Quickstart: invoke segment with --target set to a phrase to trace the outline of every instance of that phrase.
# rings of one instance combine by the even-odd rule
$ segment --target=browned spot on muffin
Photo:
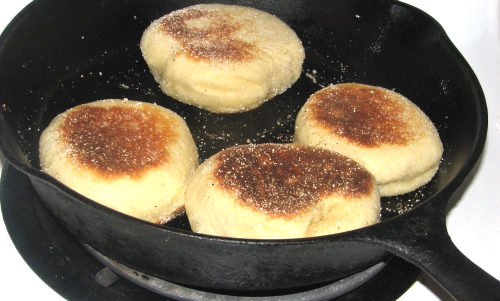
[[[252,54],[248,51],[254,49],[254,46],[237,38],[234,33],[238,31],[242,25],[234,21],[229,14],[218,11],[204,11],[196,9],[189,9],[176,14],[169,15],[163,19],[161,23],[163,32],[171,36],[181,44],[183,49],[187,55],[193,59],[211,61],[246,61],[252,59]],[[196,26],[196,22],[202,22],[205,26]]]
[[[313,115],[313,119],[333,133],[359,145],[373,147],[384,144],[404,145],[415,138],[416,133],[408,124],[412,121],[404,120],[405,112],[405,105],[391,98],[382,90],[377,89],[355,84],[345,84],[334,88],[329,87],[321,90],[311,96],[313,100],[311,107],[311,111]]]
[[[172,128],[172,121],[168,118],[152,111],[151,109],[143,107],[126,108],[122,107],[105,107],[83,106],[74,110],[67,115],[60,129],[62,138],[69,147],[68,154],[83,166],[89,166],[101,173],[104,177],[111,178],[124,175],[136,177],[146,170],[166,163],[169,158],[166,146],[176,135]]]
[[[341,195],[347,198],[357,198],[361,196],[370,194],[374,185],[372,175],[354,161],[337,153],[317,148],[295,145],[260,144],[235,147],[222,151],[218,158],[218,167],[214,174],[220,187],[227,190],[236,195],[238,202],[255,210],[262,211],[271,217],[293,218],[299,216],[303,210],[317,202],[323,197],[334,194]]]

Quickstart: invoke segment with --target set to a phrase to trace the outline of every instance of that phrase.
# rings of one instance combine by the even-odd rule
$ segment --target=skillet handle
[[[491,276],[466,257],[453,243],[446,229],[445,212],[447,203],[442,200],[429,200],[398,218],[389,228],[389,232],[384,226],[383,231],[376,231],[372,242],[382,245],[392,253],[419,267],[436,281],[456,300],[469,301],[475,301],[500,300],[500,281]]]

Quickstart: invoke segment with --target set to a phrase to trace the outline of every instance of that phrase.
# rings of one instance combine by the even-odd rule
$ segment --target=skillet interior
[[[34,2],[14,20],[1,37],[0,56],[0,97],[2,105],[1,147],[6,158],[17,167],[29,174],[42,197],[47,200],[68,199],[90,208],[89,215],[118,220],[114,226],[130,226],[131,231],[153,231],[167,236],[173,233],[196,243],[204,240],[249,246],[271,246],[286,243],[301,245],[314,243],[322,239],[294,240],[290,242],[260,242],[236,240],[218,240],[141,222],[106,209],[76,194],[38,171],[38,140],[41,132],[56,115],[78,104],[106,98],[126,98],[156,103],[171,109],[185,117],[197,143],[202,160],[222,149],[236,144],[291,141],[296,114],[309,95],[330,83],[359,82],[394,89],[415,102],[436,124],[445,149],[440,170],[432,182],[417,191],[401,196],[383,199],[382,221],[387,220],[414,207],[465,176],[485,134],[480,132],[485,113],[484,96],[472,71],[436,22],[421,12],[395,1],[344,0],[338,1],[296,1],[285,6],[278,1],[217,1],[252,6],[277,15],[294,29],[306,48],[306,58],[301,78],[288,90],[252,112],[231,115],[215,114],[182,104],[164,95],[158,88],[140,54],[138,43],[143,31],[151,21],[173,10],[203,1],[75,1],[46,0]],[[137,265],[154,275],[194,285],[246,290],[280,288],[298,285],[297,279],[276,285],[276,281],[249,287],[239,283],[221,283],[217,280],[196,282],[173,275],[135,258],[140,250],[116,251],[113,246],[125,244],[107,234],[92,238],[92,229],[81,221],[62,220],[80,238],[108,256],[131,265]],[[384,258],[385,252],[379,249],[359,247],[363,263],[339,268],[340,274],[331,273],[331,265],[310,280],[298,284],[304,285],[354,272]],[[58,215],[65,215],[63,210],[50,202],[49,207]],[[342,241],[349,233],[326,238]],[[182,223],[172,223],[173,227],[184,227]],[[325,240],[324,250],[332,247]],[[281,249],[269,252],[281,255]]]

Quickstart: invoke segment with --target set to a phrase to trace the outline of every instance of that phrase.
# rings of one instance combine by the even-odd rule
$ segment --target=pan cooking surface
[[[62,81],[51,96],[42,115],[40,129],[45,128],[55,115],[78,104],[106,98],[124,98],[152,102],[168,108],[184,117],[193,135],[200,154],[200,162],[221,150],[231,146],[252,143],[264,143],[268,142],[287,143],[292,141],[296,114],[310,95],[330,83],[338,83],[337,77],[343,78],[342,72],[347,73],[346,66],[338,70],[328,65],[319,70],[318,62],[306,57],[303,74],[297,82],[284,93],[265,103],[260,107],[249,112],[234,114],[217,114],[181,103],[163,94],[154,80],[142,58],[139,50],[135,48],[115,53],[111,59],[100,62],[99,59],[94,59],[71,77]],[[407,211],[432,194],[432,183],[403,196],[382,198],[382,212],[381,219],[384,220]],[[328,72],[332,80],[328,81],[322,77]],[[30,160],[38,166],[38,159],[34,157]],[[307,39],[302,41],[307,46]]]
[[[149,71],[141,55],[138,44],[143,31],[153,19],[169,11],[161,9],[161,4],[148,3],[139,9],[119,12],[120,25],[106,24],[94,32],[79,28],[69,33],[60,28],[46,39],[59,41],[50,45],[55,48],[48,53],[54,57],[41,57],[34,51],[32,60],[19,60],[15,68],[28,75],[47,73],[47,79],[37,81],[25,91],[23,82],[18,92],[32,100],[31,105],[12,115],[17,116],[22,113],[22,124],[18,124],[20,141],[31,165],[38,169],[38,139],[41,132],[56,115],[79,104],[105,98],[125,98],[156,103],[175,111],[186,119],[198,146],[201,161],[227,147],[240,144],[272,142],[286,143],[291,142],[296,114],[302,105],[312,93],[330,84],[345,82],[357,82],[376,85],[395,90],[408,97],[422,108],[437,126],[444,143],[446,150],[441,168],[434,180],[426,186],[405,195],[382,199],[382,221],[407,211],[439,190],[439,178],[446,173],[450,145],[446,139],[447,131],[447,119],[451,114],[449,107],[438,105],[456,97],[459,92],[454,86],[465,80],[448,68],[459,59],[455,50],[441,47],[441,32],[431,28],[429,22],[405,7],[398,5],[376,5],[370,8],[363,0],[350,3],[339,1],[328,5],[336,5],[347,12],[330,12],[327,16],[313,7],[310,17],[302,18],[295,11],[275,12],[276,7],[265,7],[268,11],[276,13],[294,29],[302,41],[306,51],[306,56],[301,77],[292,87],[257,109],[249,112],[236,114],[216,114],[180,103],[162,93]],[[73,57],[74,48],[59,40],[58,33],[84,50]],[[158,10],[153,13],[149,10],[156,5]],[[416,25],[423,29],[415,30]],[[7,114],[11,106],[7,105]]]

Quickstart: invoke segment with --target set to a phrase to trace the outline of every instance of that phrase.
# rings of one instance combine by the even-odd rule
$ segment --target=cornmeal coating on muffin
[[[345,83],[327,87],[313,94],[298,113],[295,126],[294,142],[307,145],[320,147],[338,152],[355,160],[373,174],[379,186],[381,196],[391,196],[410,192],[427,183],[434,177],[442,158],[443,146],[436,128],[431,121],[421,109],[403,95],[384,88],[354,83]]]
[[[270,143],[235,146],[221,151],[201,164],[189,182],[185,202],[186,212],[193,232],[221,236],[244,238],[275,239],[307,237],[331,234],[350,230],[374,224],[378,221],[380,213],[380,199],[377,185],[371,174],[353,160],[334,152],[318,148],[295,144],[277,144]]]
[[[289,88],[300,76],[305,53],[301,41],[289,26],[273,15],[253,8],[234,5],[212,4],[200,4],[172,12],[154,21],[145,31],[141,40],[140,47],[144,58],[155,79],[164,93],[182,102],[203,108],[216,113],[233,113],[251,110]]]
[[[40,162],[42,170],[72,189],[86,197],[108,207],[134,217],[154,223],[162,223],[184,212],[184,195],[187,182],[198,165],[198,155],[196,145],[184,120],[172,111],[157,105],[143,102],[113,99],[108,99],[76,106],[57,116],[41,134],[40,143]]]

